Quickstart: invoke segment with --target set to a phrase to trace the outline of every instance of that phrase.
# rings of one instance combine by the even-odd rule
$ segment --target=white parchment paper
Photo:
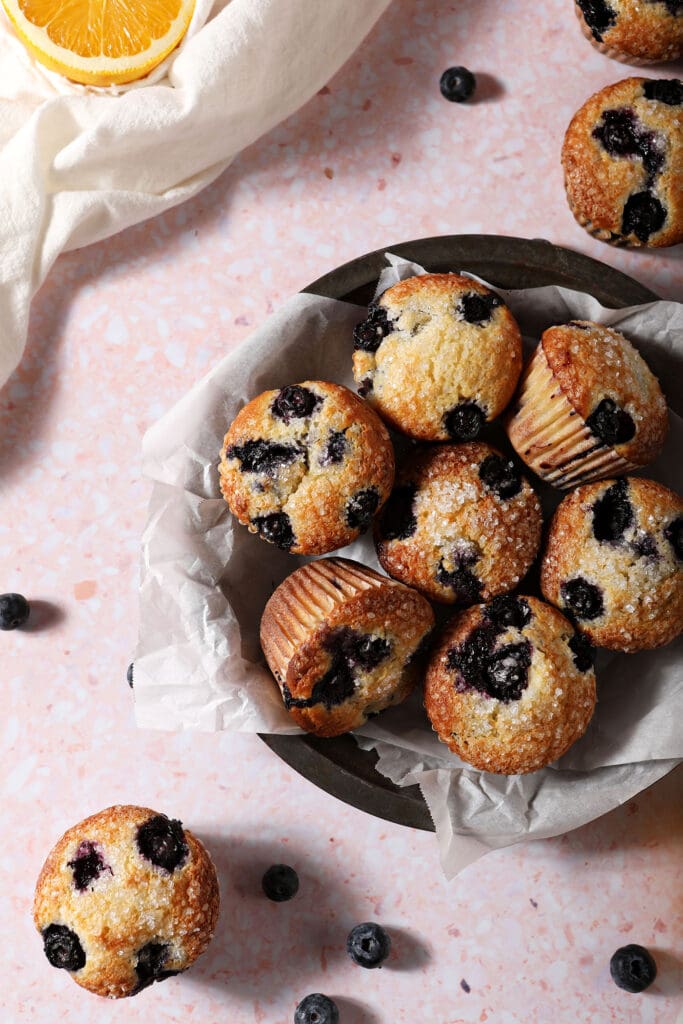
[[[243,404],[262,391],[309,379],[328,379],[353,387],[350,336],[365,310],[347,303],[305,294],[294,296],[241,346],[222,361],[148,432],[143,443],[144,473],[154,482],[143,543],[139,645],[135,662],[135,706],[138,725],[144,728],[296,733],[262,657],[258,640],[259,619],[266,601],[280,581],[306,559],[284,553],[249,533],[232,518],[219,492],[217,464],[224,433]],[[683,756],[683,678],[680,640],[663,649],[632,655],[599,654],[597,668],[599,705],[586,735],[555,765],[527,776],[504,777],[480,772],[462,763],[436,740],[422,708],[420,695],[372,720],[355,734],[361,747],[377,749],[379,771],[400,785],[419,784],[434,819],[444,872],[450,876],[489,849],[563,833],[605,813],[666,774]],[[617,326],[637,345],[661,380],[671,407],[671,429],[663,455],[645,472],[678,491],[683,491],[683,400],[674,390],[683,366],[683,304],[663,301],[616,311],[604,308],[591,296],[557,287],[507,291],[497,289],[519,321],[529,351],[547,326],[578,317]],[[390,254],[377,293],[400,279],[425,271]],[[371,540],[367,536],[339,552],[378,568]],[[562,495],[539,485],[545,510],[551,511]],[[494,426],[489,437],[497,445],[506,445],[502,431]]]

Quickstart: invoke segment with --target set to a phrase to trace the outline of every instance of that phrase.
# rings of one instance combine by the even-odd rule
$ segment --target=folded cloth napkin
[[[118,90],[95,90],[73,85],[40,68],[27,55],[3,12],[0,20],[0,387],[18,364],[25,344],[30,300],[60,253],[97,241],[186,200],[217,177],[235,155],[296,110],[322,87],[356,48],[391,0],[248,0],[220,0],[212,9],[212,0],[199,0],[188,36],[159,72],[135,87]]]

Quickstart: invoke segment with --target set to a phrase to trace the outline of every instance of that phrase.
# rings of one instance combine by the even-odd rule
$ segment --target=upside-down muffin
[[[374,411],[347,388],[330,382],[309,381],[260,394],[241,410],[226,433],[219,470],[221,490],[234,516],[252,532],[283,549],[300,554],[322,554],[347,545],[371,525],[373,517],[389,495],[394,477],[394,451],[386,428]]]
[[[533,489],[512,461],[481,441],[455,445],[437,445],[421,448],[400,467],[395,488],[375,524],[375,544],[381,566],[393,577],[416,588],[431,600],[467,606],[515,589],[532,564],[540,546],[542,523],[541,506]]]
[[[594,712],[596,694],[592,646],[557,609],[529,596],[506,595],[463,611],[450,622],[431,656],[425,682],[425,708],[438,738],[462,759],[480,770],[508,775],[533,772],[555,761],[584,733]]]
[[[565,498],[556,511],[552,521],[541,569],[541,585],[544,596],[572,617],[593,644],[617,650],[634,651],[659,647],[672,641],[683,629],[683,499],[660,483],[652,480],[628,477],[579,487]]]
[[[203,844],[178,821],[144,807],[120,805],[105,809],[67,830],[50,853],[37,881],[34,904],[34,922],[43,939],[45,956],[53,967],[65,969],[77,984],[99,995],[114,998],[134,995],[154,982],[163,980],[186,970],[209,945],[218,919],[219,891],[215,868]]]
[[[668,429],[668,417],[666,401],[656,378],[634,346],[619,331],[588,321],[572,321],[545,331],[523,375],[516,401],[506,423],[508,437],[520,457],[546,482],[563,489],[594,480],[627,472],[645,466],[661,452]]]
[[[683,242],[683,82],[677,79],[629,78],[604,88],[590,98],[574,116],[565,135],[562,158],[568,202],[577,221],[590,233],[601,240],[617,245],[663,247]]]
[[[476,439],[485,424],[501,413],[513,395],[522,365],[521,333],[514,317],[497,294],[473,279],[455,274],[430,274],[406,279],[387,289],[369,309],[368,318],[354,329],[353,371],[360,392],[389,424],[413,438],[431,441]]]
[[[346,559],[334,558],[314,561],[296,570],[280,584],[269,600],[262,616],[260,633],[263,652],[279,687],[285,707],[299,727],[320,736],[336,736],[358,727],[371,715],[406,698],[416,683],[420,669],[420,653],[435,621],[431,606],[419,593],[358,563]]]

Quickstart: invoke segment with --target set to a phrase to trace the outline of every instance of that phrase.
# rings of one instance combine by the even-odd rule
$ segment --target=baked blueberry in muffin
[[[595,680],[591,647],[564,616],[543,602],[530,596],[506,595],[462,611],[449,623],[431,656],[425,682],[425,708],[438,738],[462,759],[480,770],[511,775],[535,771],[558,759],[585,732],[595,707]]]
[[[49,854],[37,881],[34,904],[34,922],[42,937],[45,956],[52,966],[66,970],[79,985],[101,996],[116,998],[133,995],[157,981],[162,981],[187,969],[209,944],[218,918],[219,894],[215,869],[205,847],[180,822],[143,807],[113,806],[90,817],[67,831]]]
[[[371,715],[406,698],[418,679],[420,648],[434,625],[434,615],[427,601],[415,591],[351,560],[335,558],[315,561],[296,570],[272,593],[262,616],[260,634],[264,655],[279,687],[285,707],[299,727],[320,736],[336,736],[359,726]]]
[[[575,8],[585,35],[601,53],[621,61],[635,65],[678,60],[683,53],[683,0],[576,0]]]
[[[378,416],[350,390],[330,382],[308,381],[259,395],[241,410],[226,434],[219,471],[221,489],[233,515],[252,532],[283,549],[302,554],[324,553],[348,544],[369,527],[390,492],[394,474],[394,455],[388,432]]]
[[[535,492],[510,459],[481,441],[455,445],[428,446],[414,453],[400,469],[394,489],[375,525],[375,543],[380,564],[391,576],[419,590],[429,599],[465,607],[514,589],[531,566],[540,546],[542,519],[540,505]]]
[[[636,469],[653,460],[662,449],[668,428],[666,401],[656,378],[634,346],[616,330],[588,321],[574,321],[547,329],[523,375],[516,402],[506,424],[509,439],[522,459],[543,479],[557,487],[563,488]]]
[[[672,641],[683,629],[683,571],[681,541],[683,522],[683,499],[662,485],[652,480],[627,477],[581,486],[565,498],[554,514],[542,563],[541,584],[544,596],[572,618],[593,644],[617,650],[630,651],[659,647]]]
[[[661,247],[675,245],[683,240],[683,84],[675,79],[630,78],[606,87],[592,96],[575,115],[566,133],[562,153],[566,190],[569,204],[578,222],[597,238],[618,245]]]
[[[478,282],[456,274],[430,274],[404,280],[389,288],[369,310],[368,318],[355,327],[353,367],[359,391],[389,424],[415,439],[473,441],[486,423],[498,416],[512,397],[521,369],[521,335],[516,321],[499,296]]]

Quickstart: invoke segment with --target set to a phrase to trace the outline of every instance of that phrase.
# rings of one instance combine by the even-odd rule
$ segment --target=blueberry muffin
[[[661,452],[668,429],[666,401],[657,380],[633,345],[617,330],[587,321],[573,321],[547,329],[523,375],[515,405],[506,423],[508,437],[520,457],[545,481],[561,489],[637,469],[652,461]]]
[[[630,78],[604,88],[589,99],[573,118],[565,135],[562,153],[567,198],[575,218],[592,235],[611,244],[658,247],[675,245],[683,240],[683,84],[680,80]]]
[[[53,967],[66,969],[77,984],[99,995],[114,998],[134,995],[154,982],[163,980],[186,970],[209,945],[218,919],[219,893],[215,869],[205,847],[179,822],[142,806],[113,806],[93,815],[67,831],[51,851],[38,878],[34,903],[34,922],[41,935],[47,960]]]
[[[400,469],[396,485],[375,526],[375,544],[380,564],[392,577],[418,589],[426,598],[449,604],[470,605],[514,589],[529,569],[540,547],[542,523],[541,507],[534,491],[512,462],[481,441],[461,444],[430,446],[415,453]]]
[[[592,647],[557,610],[532,597],[504,595],[485,605],[478,605],[461,612],[450,622],[430,659],[425,682],[425,708],[438,738],[463,760],[483,771],[511,775],[536,771],[559,758],[584,733],[593,714],[596,697]]]
[[[499,296],[478,282],[456,274],[430,274],[401,281],[384,292],[376,304],[370,306],[368,318],[354,329],[353,371],[361,393],[389,424],[413,438],[428,440],[474,440],[485,423],[499,415],[512,398],[522,365],[521,335],[516,321]]]
[[[343,547],[368,528],[390,492],[394,477],[394,454],[388,432],[379,418],[365,403],[345,387],[328,382],[309,381],[260,394],[240,411],[225,436],[219,471],[221,490],[234,516],[252,532],[283,549],[300,554],[320,554]]]
[[[576,0],[575,9],[585,35],[599,51],[610,57],[630,64],[639,65],[680,59],[683,52],[683,0]]]
[[[563,500],[554,515],[542,564],[541,585],[544,596],[572,617],[593,644],[621,651],[635,651],[659,647],[672,641],[683,629],[683,499],[662,485],[652,480],[629,477],[586,485],[575,490]]]
[[[321,559],[301,567],[284,580],[269,599],[261,621],[261,644],[267,661],[278,685],[286,708],[299,727],[320,736],[336,736],[360,726],[369,716],[405,699],[415,685],[420,669],[419,651],[435,623],[429,603],[415,591],[349,559]]]

